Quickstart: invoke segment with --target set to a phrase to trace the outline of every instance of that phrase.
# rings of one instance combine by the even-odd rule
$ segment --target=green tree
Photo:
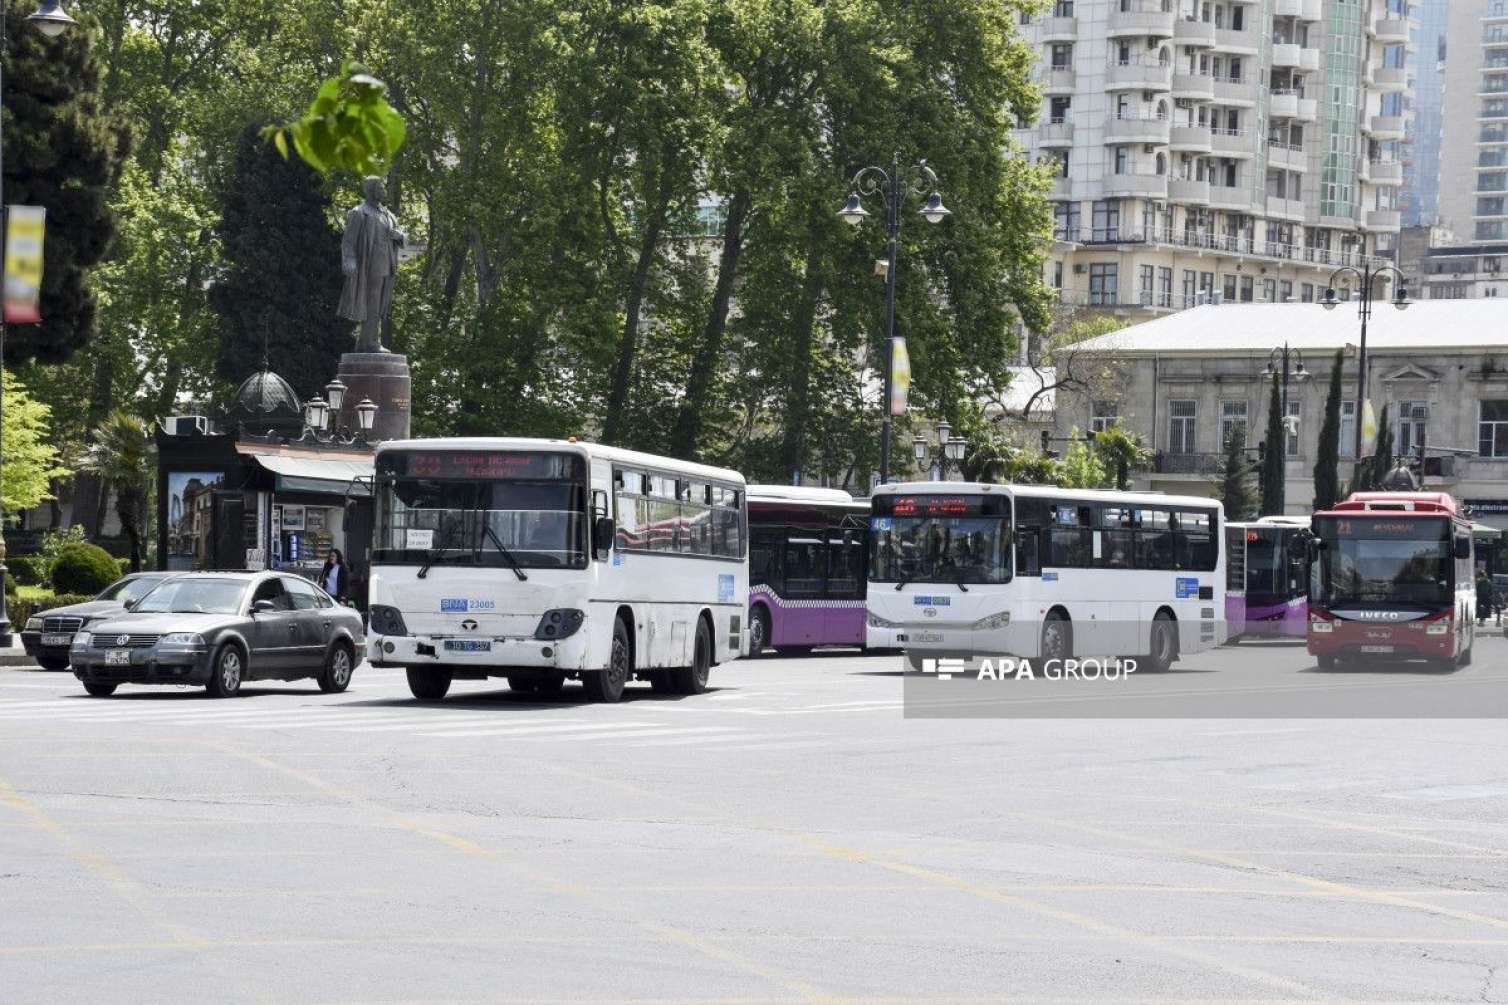
[[[8,326],[5,361],[12,364],[34,358],[48,362],[63,361],[96,336],[98,301],[90,273],[107,255],[116,228],[110,195],[130,146],[128,131],[103,109],[100,65],[95,55],[91,20],[86,16],[78,27],[52,39],[24,22],[35,6],[30,0],[5,0],[11,26],[3,55],[5,88],[4,145],[4,190],[6,203],[43,206],[47,211],[40,324]]]
[[[114,490],[116,514],[130,543],[131,571],[139,571],[142,563],[144,530],[150,486],[155,467],[148,424],[125,410],[114,410],[94,432],[93,442],[85,466],[97,475],[108,490]]]
[[[1246,454],[1246,432],[1244,423],[1236,423],[1227,437],[1218,482],[1218,495],[1224,507],[1227,520],[1236,521],[1249,519],[1255,512],[1257,505],[1256,493],[1254,489],[1251,465]]]
[[[1111,426],[1095,435],[1093,442],[1094,451],[1101,459],[1106,470],[1112,474],[1115,487],[1122,491],[1130,490],[1130,472],[1143,467],[1151,460],[1152,452],[1146,448],[1139,436],[1129,433],[1118,420]]]
[[[1062,463],[1062,469],[1058,483],[1061,487],[1088,489],[1110,487],[1113,483],[1113,475],[1106,466],[1101,454],[1082,436],[1077,428],[1073,428],[1070,434],[1071,441]]]
[[[1337,350],[1333,362],[1322,422],[1318,436],[1316,461],[1313,470],[1315,492],[1314,507],[1316,511],[1332,508],[1340,499],[1339,460],[1340,420],[1344,350]]]
[[[8,518],[49,498],[53,480],[66,476],[71,472],[61,463],[59,451],[50,434],[51,411],[49,407],[33,399],[27,390],[7,369],[3,374],[4,411],[3,428],[0,432],[0,451],[4,451],[3,479],[0,483],[0,501]]]
[[[220,228],[228,268],[209,290],[209,301],[221,320],[216,370],[223,380],[235,384],[259,368],[265,351],[274,369],[288,380],[303,399],[315,396],[334,375],[340,354],[353,348],[352,327],[335,315],[343,280],[340,268],[340,236],[330,224],[331,200],[321,189],[316,174],[300,161],[286,160],[260,138],[260,126],[249,126],[242,135],[233,175],[225,191]]]
[[[1274,374],[1271,382],[1265,438],[1265,450],[1262,458],[1260,488],[1261,515],[1281,515],[1285,512],[1286,440],[1287,436],[1282,404],[1279,375]]]

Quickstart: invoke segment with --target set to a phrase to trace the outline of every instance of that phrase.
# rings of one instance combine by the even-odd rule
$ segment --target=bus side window
[[[784,565],[786,596],[791,598],[816,599],[822,596],[826,574],[826,544],[812,532],[794,531],[786,542],[784,550]]]
[[[828,532],[828,574],[826,588],[826,596],[831,599],[857,599],[862,597],[864,550],[862,532],[851,530],[834,530]]]
[[[1041,570],[1039,549],[1040,545],[1040,532],[1037,528],[1017,530],[1016,539],[1016,574],[1020,576],[1040,576]]]
[[[773,529],[759,529],[752,536],[749,554],[750,570],[750,585],[768,585],[776,595],[783,595],[784,587],[780,564],[780,555],[784,540],[784,531]]]

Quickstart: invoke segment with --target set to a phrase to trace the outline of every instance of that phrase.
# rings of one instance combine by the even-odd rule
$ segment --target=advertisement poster
[[[213,492],[224,485],[224,474],[219,472],[170,472],[167,477],[168,495],[168,569],[177,571],[204,568],[210,552],[210,541],[212,530]]]
[[[6,323],[30,324],[40,322],[39,296],[43,273],[43,245],[45,233],[45,207],[10,206],[5,254],[3,318]]]

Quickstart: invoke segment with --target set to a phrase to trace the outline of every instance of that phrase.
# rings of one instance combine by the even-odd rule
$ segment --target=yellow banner
[[[1377,419],[1370,399],[1363,401],[1362,414],[1362,444],[1361,457],[1369,457],[1375,455],[1379,430]]]
[[[895,337],[892,341],[891,399],[889,403],[891,416],[905,415],[911,377],[911,372],[905,339],[901,337]]]
[[[9,208],[4,268],[4,301],[3,316],[6,323],[35,324],[40,321],[39,298],[43,272],[43,247],[45,231],[45,207],[16,205]]]

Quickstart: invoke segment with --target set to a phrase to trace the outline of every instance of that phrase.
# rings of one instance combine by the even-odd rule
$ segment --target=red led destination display
[[[1003,496],[927,494],[917,495],[875,496],[872,501],[873,513],[885,513],[897,517],[954,517],[1006,515],[1009,511],[1009,499]]]
[[[1355,538],[1381,540],[1437,541],[1445,539],[1449,521],[1443,517],[1368,516],[1364,517],[1333,517],[1336,537],[1341,538]]]
[[[499,480],[567,479],[574,477],[579,459],[575,455],[527,451],[437,451],[410,451],[383,459],[391,461],[394,473],[414,478],[438,479]]]

